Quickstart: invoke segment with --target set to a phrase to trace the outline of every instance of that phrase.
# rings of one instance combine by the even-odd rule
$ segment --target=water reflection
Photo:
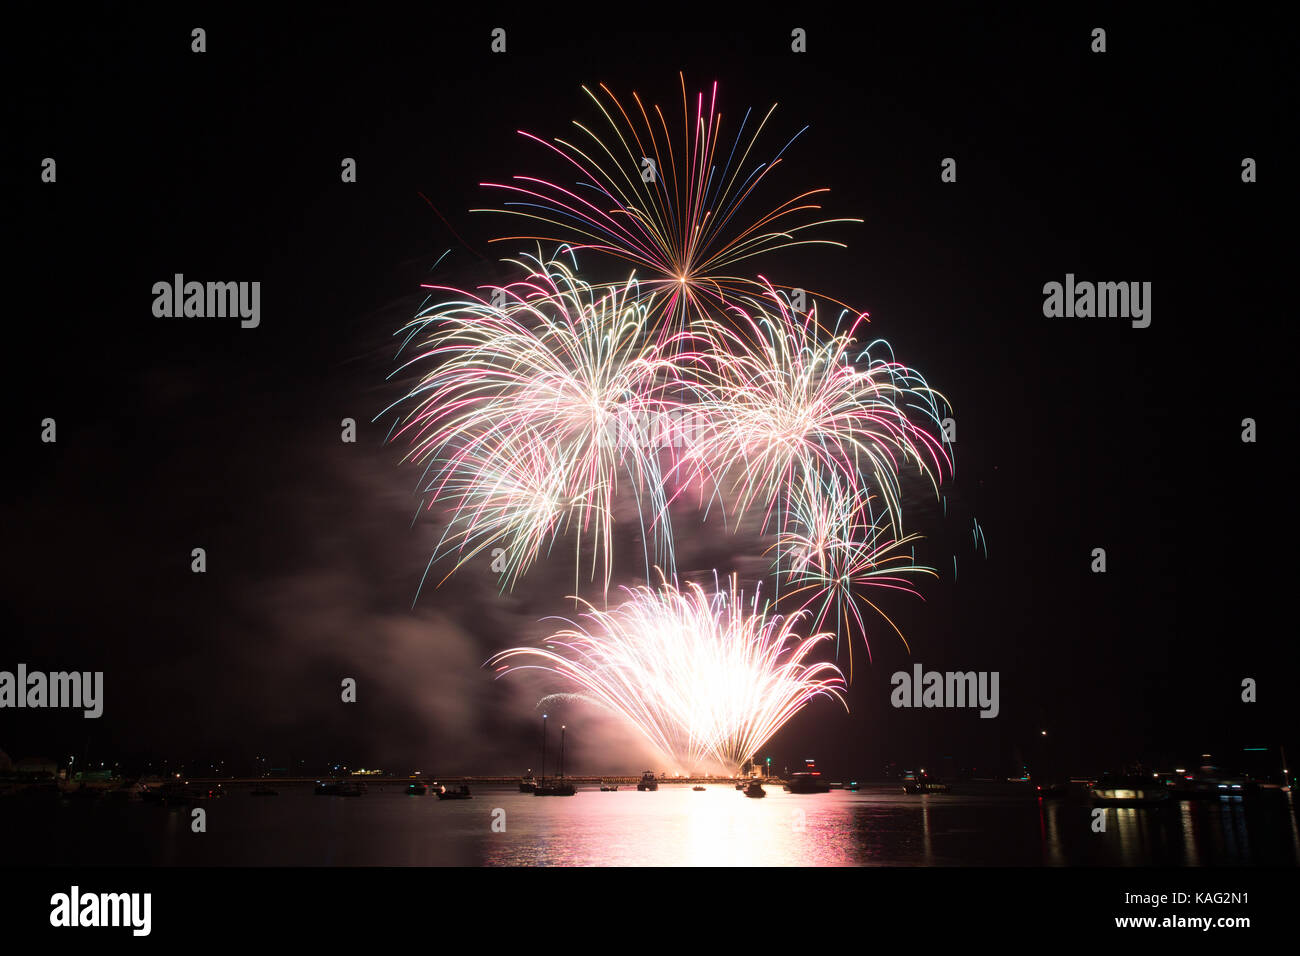
[[[372,793],[360,799],[324,798],[288,789],[272,801],[234,793],[220,802],[221,839],[196,839],[189,831],[189,814],[126,801],[32,806],[0,799],[0,828],[11,835],[14,863],[161,865],[693,865],[697,866],[906,865],[1294,865],[1300,857],[1300,836],[1291,795],[1171,803],[1154,808],[1109,808],[1105,833],[1093,832],[1091,805],[1084,800],[1043,800],[1027,795],[930,794],[912,797],[886,786],[816,795],[792,795],[772,787],[761,801],[719,785],[698,793],[685,786],[665,786],[655,793],[581,791],[573,798],[538,798],[515,791],[476,790],[473,801],[444,802],[397,793]],[[504,833],[493,830],[494,810],[503,811]]]
[[[1065,865],[1067,861],[1065,856],[1061,830],[1062,826],[1062,805],[1060,801],[1038,797],[1037,802],[1039,809],[1040,835],[1043,851],[1043,862],[1048,865],[1056,866]]]
[[[1294,797],[1294,792],[1288,792],[1286,795],[1286,804],[1289,817],[1292,852],[1296,860],[1300,860],[1300,827],[1297,823],[1295,802]]]
[[[1193,807],[1191,802],[1181,802],[1179,808],[1180,821],[1182,826],[1183,843],[1186,854],[1186,864],[1190,866],[1200,866],[1200,859],[1196,829],[1197,823],[1197,816],[1192,812]]]

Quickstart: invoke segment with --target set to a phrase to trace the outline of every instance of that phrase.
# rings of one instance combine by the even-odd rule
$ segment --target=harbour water
[[[540,798],[511,789],[475,788],[472,800],[444,801],[391,788],[351,798],[315,796],[309,787],[284,788],[277,797],[253,797],[244,789],[204,803],[207,832],[193,833],[191,810],[114,799],[31,801],[11,797],[0,801],[0,822],[10,863],[20,865],[290,866],[606,865],[767,866],[1204,866],[1295,865],[1300,859],[1294,796],[1275,792],[1254,797],[1169,802],[1159,807],[1107,809],[1105,832],[1094,832],[1092,806],[1084,799],[1039,800],[1027,795],[951,793],[909,797],[894,785],[798,796],[769,785],[765,799],[749,799],[727,785],[696,792],[688,785],[669,784],[650,794],[627,787],[608,793],[582,787],[574,797]]]

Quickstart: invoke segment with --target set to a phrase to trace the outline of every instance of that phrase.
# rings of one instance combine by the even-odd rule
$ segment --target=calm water
[[[10,862],[17,864],[405,866],[456,865],[1155,865],[1210,866],[1263,864],[1294,865],[1300,858],[1300,840],[1292,798],[1275,792],[1251,801],[1172,802],[1161,808],[1111,809],[1105,834],[1091,832],[1091,808],[1085,801],[1040,801],[1024,796],[950,794],[915,797],[887,787],[796,796],[772,787],[761,801],[719,785],[698,793],[685,786],[665,786],[656,793],[580,791],[572,798],[541,798],[506,790],[476,788],[472,801],[441,801],[392,789],[355,798],[317,797],[307,788],[285,787],[278,798],[254,798],[239,790],[207,805],[207,833],[191,833],[189,812],[124,801],[64,801],[36,807],[14,798],[0,800],[0,821]],[[506,833],[491,830],[495,809],[505,810]]]

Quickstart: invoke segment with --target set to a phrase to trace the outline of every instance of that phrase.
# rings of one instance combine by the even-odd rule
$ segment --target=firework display
[[[394,437],[410,439],[409,459],[424,465],[424,485],[430,504],[451,502],[452,516],[434,557],[454,551],[460,564],[489,547],[501,546],[509,556],[505,584],[512,584],[555,533],[567,528],[594,541],[589,578],[603,558],[603,582],[609,585],[612,511],[620,476],[635,494],[647,498],[647,515],[661,513],[664,483],[658,457],[628,437],[639,424],[672,408],[671,388],[682,379],[678,366],[686,353],[679,336],[653,335],[646,324],[653,297],[642,298],[633,281],[616,290],[599,290],[584,282],[564,261],[533,259],[515,261],[521,280],[488,290],[486,297],[433,287],[456,298],[420,314],[405,331],[407,337],[431,330],[407,365],[431,363],[435,366],[406,397],[407,411]],[[653,523],[663,557],[671,552],[665,524]]]
[[[825,632],[802,638],[795,629],[799,617],[769,616],[754,597],[747,605],[733,575],[726,590],[716,585],[711,595],[694,583],[683,589],[663,580],[658,588],[625,589],[626,599],[607,612],[590,605],[581,620],[555,632],[542,647],[510,649],[497,654],[490,663],[499,670],[539,668],[558,675],[585,696],[624,718],[656,748],[691,769],[711,766],[732,774],[796,712],[819,695],[842,701],[843,677],[832,663],[808,660],[818,644],[831,638]]]
[[[819,326],[815,304],[802,317],[791,308],[788,299],[768,285],[765,303],[750,300],[730,308],[733,330],[720,322],[708,322],[700,335],[711,338],[707,378],[700,392],[706,400],[707,429],[684,458],[687,465],[729,491],[723,497],[739,514],[760,505],[766,525],[773,509],[789,502],[791,487],[808,487],[826,478],[823,491],[834,488],[846,495],[862,497],[873,487],[885,497],[887,516],[897,529],[902,522],[898,475],[909,463],[937,489],[943,471],[952,465],[941,440],[926,430],[922,423],[938,424],[945,400],[929,388],[917,373],[880,354],[882,343],[873,343],[852,360],[854,334],[865,316],[859,315],[842,331]]]
[[[758,289],[762,284],[752,275],[735,274],[741,263],[791,245],[845,246],[841,243],[805,233],[828,225],[862,220],[816,218],[825,187],[804,191],[753,215],[745,206],[782,161],[785,151],[805,130],[799,131],[767,160],[759,144],[776,108],[775,104],[760,118],[747,110],[733,141],[725,139],[723,118],[717,108],[718,86],[691,97],[681,76],[682,119],[670,121],[658,106],[647,107],[635,92],[628,107],[602,83],[599,94],[584,86],[583,90],[606,120],[604,133],[574,121],[582,136],[577,144],[556,138],[553,143],[521,130],[521,135],[549,149],[581,177],[569,187],[532,176],[515,176],[512,183],[482,183],[512,196],[499,211],[529,220],[536,233],[498,237],[497,242],[533,240],[588,250],[634,268],[642,284],[663,296],[656,314],[686,321],[714,306],[724,308],[732,295]]]
[[[869,315],[758,275],[733,275],[740,263],[787,245],[827,242],[804,231],[839,220],[806,221],[816,189],[752,217],[743,204],[782,158],[754,163],[755,145],[773,113],[752,124],[748,113],[734,142],[724,145],[716,89],[690,100],[683,80],[683,123],[678,134],[658,107],[628,109],[603,85],[608,102],[588,90],[613,132],[607,142],[579,123],[590,144],[548,143],[582,177],[569,187],[522,175],[503,187],[515,197],[504,210],[542,225],[538,235],[501,237],[553,245],[505,262],[517,278],[471,291],[429,285],[435,301],[401,331],[407,368],[420,376],[403,400],[393,438],[407,443],[406,459],[421,466],[424,506],[440,512],[442,529],[429,564],[448,557],[445,579],[470,560],[492,553],[502,589],[511,589],[560,538],[573,538],[575,597],[588,610],[542,645],[503,650],[490,661],[499,674],[539,668],[559,677],[566,691],[614,712],[680,768],[708,763],[734,770],[802,708],[821,695],[843,701],[844,676],[833,663],[810,658],[819,647],[847,648],[851,681],[855,641],[869,647],[876,617],[903,636],[873,596],[890,590],[919,596],[915,579],[938,574],[913,558],[918,535],[907,530],[901,481],[910,474],[936,494],[954,466],[942,425],[950,405],[880,339],[862,341]],[[716,514],[733,533],[743,528],[770,541],[773,601],[745,603],[735,574],[704,588],[677,580],[673,528]],[[615,525],[633,515],[647,584],[612,594]],[[594,279],[593,265],[623,270],[618,282]],[[584,580],[600,589],[602,605],[581,599]],[[819,306],[840,308],[833,322],[819,317]]]
[[[887,613],[869,598],[870,589],[896,590],[921,597],[909,577],[917,575],[938,576],[936,570],[916,564],[911,554],[902,549],[920,539],[915,533],[899,538],[891,537],[889,523],[873,514],[870,495],[864,499],[843,493],[838,476],[832,475],[829,480],[803,479],[797,482],[789,499],[791,505],[777,541],[774,570],[792,585],[786,593],[787,600],[800,599],[801,607],[811,612],[814,629],[834,622],[837,648],[845,635],[860,635],[870,657],[870,625],[860,606],[870,607],[906,645],[906,639]],[[850,680],[853,672],[853,642],[847,641]]]

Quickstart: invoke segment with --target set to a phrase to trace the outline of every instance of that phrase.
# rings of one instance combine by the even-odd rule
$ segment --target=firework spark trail
[[[661,452],[635,439],[646,421],[658,419],[680,405],[681,363],[689,359],[689,334],[653,333],[646,320],[652,305],[631,281],[616,290],[597,290],[562,261],[538,258],[514,262],[525,278],[487,291],[487,298],[439,287],[454,299],[424,311],[401,332],[408,343],[432,329],[403,367],[433,365],[404,399],[405,412],[392,437],[410,442],[407,459],[422,464],[430,504],[451,504],[453,529],[441,542],[458,550],[460,563],[495,542],[512,551],[507,587],[530,565],[550,531],[570,528],[594,542],[589,573],[593,580],[601,562],[607,589],[613,561],[611,531],[620,478],[625,478],[648,516],[657,559],[671,560],[669,525],[652,520],[664,512]]]
[[[434,500],[453,502],[452,512],[431,557],[430,566],[441,556],[455,553],[456,563],[439,584],[471,559],[488,549],[501,552],[503,590],[524,575],[549,541],[562,534],[569,524],[583,525],[598,496],[590,486],[574,485],[566,473],[566,465],[551,442],[514,433],[491,444],[473,443],[439,466],[424,490],[434,492]]]
[[[835,621],[837,656],[842,635],[859,633],[871,661],[870,628],[858,605],[869,607],[884,620],[907,646],[905,637],[887,613],[867,595],[874,589],[896,590],[922,597],[908,576],[921,575],[938,576],[934,569],[916,564],[911,544],[921,538],[913,533],[900,539],[890,536],[888,524],[871,513],[872,498],[857,499],[842,493],[837,475],[826,482],[804,480],[797,483],[790,497],[790,507],[774,547],[777,551],[776,572],[794,586],[785,599],[801,601],[799,609],[810,612],[813,629],[821,629],[832,617]],[[848,641],[851,680],[853,671],[853,641]]]
[[[808,660],[815,647],[833,635],[820,633],[804,639],[794,629],[800,617],[769,616],[755,598],[747,605],[733,574],[725,591],[715,582],[712,596],[696,583],[681,589],[661,577],[660,587],[623,588],[626,600],[607,612],[588,604],[582,624],[569,621],[540,647],[517,647],[497,653],[488,663],[501,674],[532,668],[554,673],[585,696],[623,718],[666,757],[688,770],[710,761],[730,773],[755,754],[776,731],[815,698],[827,695],[843,704],[844,677],[833,664]]]
[[[710,371],[704,385],[706,432],[677,462],[676,485],[698,477],[717,490],[736,517],[760,508],[764,528],[773,523],[773,509],[789,508],[790,488],[824,483],[848,497],[863,498],[874,488],[880,490],[888,519],[898,533],[902,522],[899,471],[910,462],[935,488],[952,465],[945,445],[915,419],[938,422],[946,399],[929,388],[918,374],[888,358],[879,358],[879,339],[851,361],[855,330],[864,318],[860,313],[843,331],[821,329],[814,304],[803,317],[794,311],[786,297],[767,284],[767,299],[730,307],[739,334],[720,322],[702,320],[696,325],[715,342],[709,351]]]
[[[824,188],[805,191],[752,218],[741,214],[742,206],[780,162],[785,151],[804,130],[795,135],[769,161],[751,163],[751,157],[777,106],[772,105],[746,140],[751,112],[747,113],[719,171],[722,117],[717,108],[717,83],[709,95],[696,93],[694,112],[681,75],[683,131],[680,141],[670,132],[668,122],[658,105],[649,110],[634,91],[631,111],[602,83],[600,88],[609,102],[584,85],[583,91],[599,109],[609,127],[609,140],[578,122],[573,123],[591,142],[585,147],[557,138],[553,144],[521,130],[521,135],[554,151],[582,176],[573,190],[537,177],[516,176],[513,183],[482,183],[519,197],[498,210],[475,210],[506,213],[533,220],[545,234],[498,237],[495,242],[525,240],[569,244],[632,264],[649,290],[663,293],[658,314],[687,322],[691,314],[723,306],[730,293],[755,291],[760,285],[753,277],[729,274],[739,262],[786,247],[805,245],[845,246],[842,242],[799,236],[806,231],[838,223],[861,223],[861,219],[808,219],[822,207],[809,199],[830,191]],[[653,176],[646,181],[647,161],[654,162]]]

